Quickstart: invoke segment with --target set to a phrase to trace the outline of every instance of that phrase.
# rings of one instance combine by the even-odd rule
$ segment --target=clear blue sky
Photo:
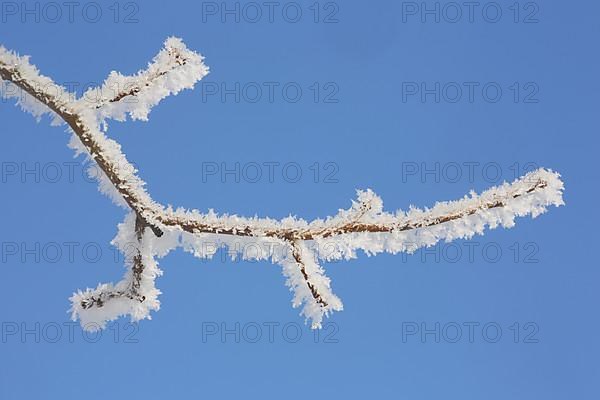
[[[335,398],[480,399],[597,399],[600,392],[598,286],[600,275],[595,259],[598,219],[598,75],[599,4],[594,1],[518,3],[518,16],[511,2],[500,2],[502,15],[484,1],[472,13],[440,4],[439,23],[407,1],[318,3],[318,16],[312,2],[278,3],[270,17],[268,8],[240,8],[239,24],[231,14],[221,21],[221,2],[145,1],[135,5],[102,3],[99,18],[93,4],[81,2],[69,23],[69,9],[41,8],[21,17],[21,4],[2,2],[0,44],[30,55],[43,72],[62,84],[100,82],[112,69],[131,74],[152,59],[167,36],[174,34],[205,55],[212,72],[197,89],[168,99],[152,111],[149,123],[112,123],[110,134],[119,140],[157,200],[169,204],[250,215],[283,217],[291,213],[308,218],[330,215],[349,205],[356,188],[371,188],[383,197],[386,209],[428,205],[515,178],[532,163],[559,171],[564,176],[566,205],[539,218],[518,220],[516,227],[411,256],[386,255],[324,265],[346,310],[333,316],[317,340],[294,310],[279,267],[268,263],[202,262],[179,250],[162,260],[162,309],[134,330],[122,318],[93,343],[76,326],[69,340],[68,298],[75,289],[118,280],[124,270],[109,244],[124,213],[81,177],[81,168],[66,145],[68,135],[44,121],[39,124],[8,102],[0,103],[2,180],[0,184],[2,213],[0,283],[0,399],[200,398],[302,398],[331,395]],[[240,167],[240,182],[232,175],[202,175],[215,162],[219,169]],[[206,335],[211,328],[235,330],[238,323],[240,336]],[[415,164],[420,171],[437,168],[441,177],[406,174]],[[435,330],[439,324],[439,344],[434,335],[407,334],[411,328]],[[271,183],[266,163],[277,162]],[[262,177],[253,183],[257,164],[262,166]],[[301,339],[292,344],[297,326],[302,326]],[[232,91],[221,101],[222,84]],[[298,166],[303,176],[292,183]],[[263,335],[253,343],[258,325]],[[463,335],[453,343],[458,325]],[[293,103],[298,86],[303,94]],[[256,86],[264,89],[257,100]],[[495,342],[497,326],[503,332]]]

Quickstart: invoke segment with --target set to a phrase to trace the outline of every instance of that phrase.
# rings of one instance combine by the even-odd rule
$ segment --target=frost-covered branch
[[[197,54],[188,50],[179,39],[171,38],[166,42],[164,47],[149,65],[147,69],[130,76],[125,76],[113,70],[102,86],[89,89],[78,102],[78,106],[83,108],[90,107],[94,109],[100,122],[109,118],[124,122],[128,113],[133,120],[142,120],[147,121],[149,110],[170,95],[177,95],[181,90],[193,88],[194,84],[208,74],[209,70],[202,62],[203,58]]]
[[[350,208],[324,220],[307,221],[291,216],[281,220],[255,217],[247,218],[237,216],[166,207],[154,201],[145,189],[145,183],[137,176],[137,171],[122,152],[119,144],[105,135],[108,119],[125,120],[127,115],[134,119],[146,120],[152,107],[168,96],[192,87],[209,72],[200,55],[187,49],[180,39],[169,38],[147,69],[128,77],[113,71],[101,87],[87,91],[80,99],[38,72],[26,57],[21,57],[0,47],[0,78],[15,85],[20,91],[9,90],[3,85],[3,96],[17,98],[17,103],[39,119],[45,113],[51,114],[54,123],[66,123],[72,135],[70,145],[79,154],[86,154],[92,166],[97,165],[102,172],[99,176],[100,191],[108,195],[118,204],[131,210],[112,243],[125,253],[127,271],[123,280],[116,284],[101,284],[97,288],[75,293],[71,299],[73,319],[79,318],[85,329],[103,328],[106,322],[128,314],[134,321],[150,317],[150,311],[159,309],[158,292],[153,282],[161,273],[156,260],[178,246],[200,258],[211,258],[218,247],[225,247],[244,258],[267,259],[282,266],[287,285],[294,292],[293,307],[302,306],[302,313],[315,328],[320,327],[324,316],[343,309],[340,299],[332,293],[330,283],[318,261],[355,258],[357,249],[371,255],[381,252],[412,252],[421,247],[431,246],[442,240],[448,241],[483,233],[484,227],[513,226],[515,217],[542,214],[549,205],[562,206],[563,184],[558,173],[540,168],[511,183],[492,188],[479,195],[472,193],[459,201],[438,203],[430,209],[412,208],[408,211],[384,212],[382,200],[370,190],[358,191],[358,198]],[[239,244],[255,244],[254,254],[239,252]]]

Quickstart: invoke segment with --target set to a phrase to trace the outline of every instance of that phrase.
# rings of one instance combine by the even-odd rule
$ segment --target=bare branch
[[[145,267],[141,250],[144,232],[147,225],[141,218],[136,217],[135,226],[135,231],[137,239],[137,244],[136,253],[132,261],[132,266],[131,270],[132,274],[126,289],[122,290],[104,291],[97,294],[93,294],[80,300],[81,307],[84,309],[89,309],[93,307],[101,308],[109,301],[120,298],[125,298],[143,303],[146,298],[140,291],[142,280],[142,275]]]
[[[106,285],[74,295],[74,316],[81,317],[85,311],[101,309],[111,302],[117,304],[113,314],[102,314],[102,321],[127,313],[139,319],[148,317],[148,311],[158,309],[158,290],[154,288],[154,277],[160,273],[154,260],[155,255],[163,255],[157,242],[165,234],[176,246],[181,244],[183,235],[191,235],[201,242],[208,236],[266,239],[271,238],[290,247],[291,257],[276,259],[272,253],[266,256],[283,265],[289,286],[297,293],[293,305],[305,304],[304,314],[313,321],[313,327],[319,327],[322,317],[332,311],[342,309],[341,301],[331,292],[329,282],[305,242],[333,239],[346,248],[330,257],[351,256],[356,248],[370,253],[408,251],[406,243],[409,234],[418,239],[417,247],[433,245],[441,239],[449,240],[481,233],[485,227],[512,226],[515,217],[529,214],[535,217],[544,212],[549,205],[562,206],[563,184],[558,174],[549,170],[538,169],[515,181],[457,201],[437,203],[430,209],[391,213],[384,212],[382,200],[370,191],[359,192],[359,200],[348,210],[341,210],[335,217],[309,222],[291,217],[281,220],[266,218],[246,218],[183,210],[173,210],[154,201],[144,188],[145,183],[138,177],[137,171],[120,150],[119,144],[105,136],[101,128],[106,118],[123,119],[128,114],[134,119],[146,119],[151,108],[167,96],[189,88],[209,72],[201,56],[187,49],[179,39],[170,38],[146,70],[128,78],[113,72],[99,90],[102,96],[91,105],[86,103],[85,97],[75,101],[70,100],[73,96],[39,73],[26,57],[20,57],[0,47],[0,78],[17,86],[29,97],[44,106],[67,124],[83,149],[98,166],[116,193],[135,215],[135,222],[123,223],[125,231],[134,225],[137,254],[132,258],[130,275],[116,287]],[[105,97],[102,93],[115,86],[121,88],[113,95]],[[57,92],[46,90],[49,85],[60,88]],[[204,251],[196,251],[207,257]],[[121,304],[121,300],[133,301]],[[140,309],[136,303],[144,303]]]
[[[147,120],[150,109],[166,97],[170,95],[176,95],[180,90],[193,88],[194,84],[208,73],[208,67],[204,66],[202,56],[187,49],[180,39],[170,38],[165,43],[165,47],[157,55],[147,68],[131,76],[125,76],[113,71],[106,80],[102,86],[88,90],[78,102],[78,107],[92,108],[100,121],[109,118],[124,120],[127,113],[134,119]]]
[[[307,273],[305,265],[298,242],[292,242],[291,245],[293,249],[293,256],[308,287],[313,297],[317,303],[321,306],[325,308],[328,306],[328,303],[324,300],[322,296],[318,291],[315,285],[311,282]]]

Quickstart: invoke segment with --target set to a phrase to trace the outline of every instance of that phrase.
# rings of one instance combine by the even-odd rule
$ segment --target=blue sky
[[[566,205],[537,218],[517,220],[517,227],[407,256],[382,255],[324,265],[346,310],[333,316],[317,338],[292,307],[279,267],[263,262],[200,261],[178,250],[161,261],[162,310],[134,327],[121,318],[99,337],[87,337],[68,321],[68,298],[74,290],[120,279],[124,268],[109,245],[124,214],[82,177],[82,167],[65,145],[69,136],[43,119],[40,124],[5,100],[0,106],[2,176],[0,182],[2,212],[0,292],[0,398],[163,398],[220,397],[301,398],[332,395],[336,398],[595,399],[600,391],[598,292],[600,274],[593,258],[598,221],[597,121],[599,6],[596,2],[481,3],[472,10],[438,2],[439,15],[425,13],[420,2],[276,2],[272,10],[258,2],[248,6],[234,2],[78,3],[70,17],[68,8],[27,1],[28,14],[20,3],[2,2],[0,44],[24,54],[57,82],[81,87],[102,81],[112,69],[133,74],[154,56],[167,36],[176,35],[205,56],[212,73],[195,89],[166,100],[152,111],[149,122],[112,123],[110,132],[140,170],[153,196],[163,203],[249,215],[320,217],[349,206],[357,188],[371,188],[383,197],[386,209],[426,206],[513,179],[534,166],[550,167],[564,175]],[[239,177],[221,172],[239,168]],[[262,176],[254,179],[257,164]],[[425,2],[434,11],[437,2]]]

